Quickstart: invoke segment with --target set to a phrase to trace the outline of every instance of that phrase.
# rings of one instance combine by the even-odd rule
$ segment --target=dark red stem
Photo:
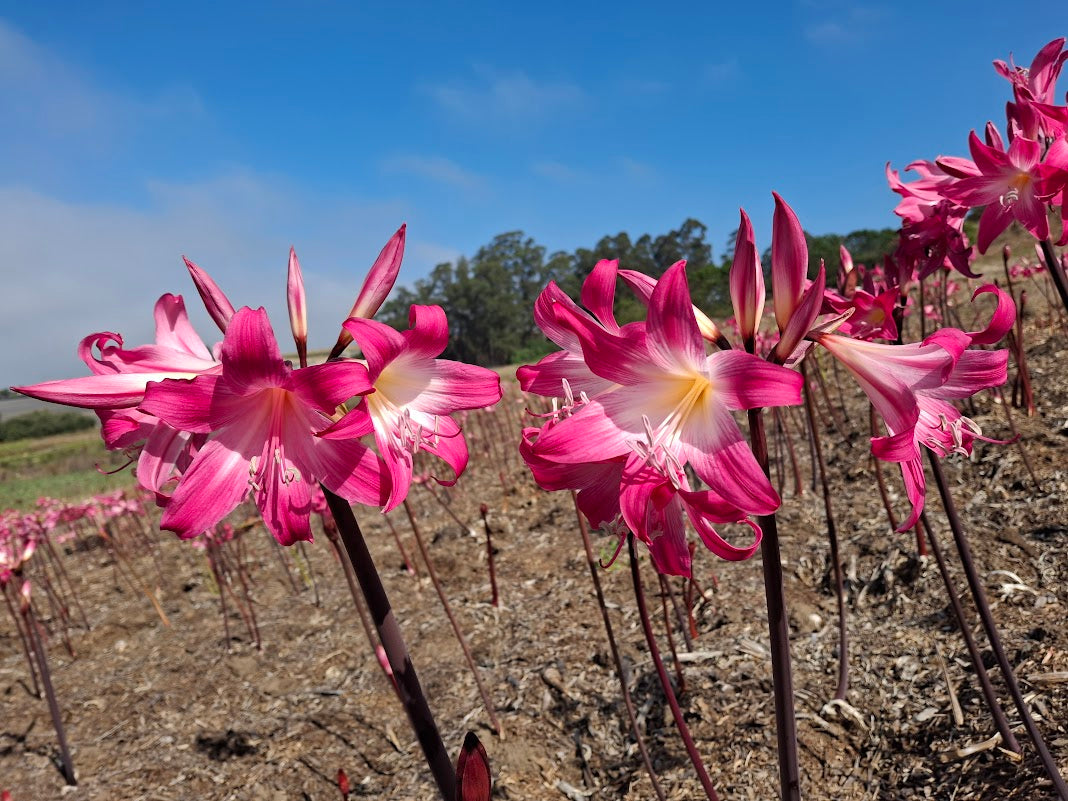
[[[626,675],[616,642],[598,573],[599,569],[593,553],[586,522],[578,506],[576,495],[572,490],[572,498],[591,576],[617,675],[621,685],[625,707],[629,723],[655,794],[660,801],[666,801],[666,797],[661,789],[643,737],[638,726],[635,710],[628,686]]]
[[[776,518],[773,514],[758,518],[763,534],[760,548],[763,568],[771,650],[781,797],[783,801],[800,801],[800,782],[794,696],[789,641],[789,627]],[[768,456],[762,409],[751,409],[748,413],[751,441],[754,455],[767,476]]]
[[[1017,709],[1047,773],[1053,784],[1061,801],[1068,801],[1068,789],[1021,692],[1015,674],[1002,645],[1000,636],[992,615],[983,586],[974,564],[970,547],[939,461],[929,450],[929,460],[967,580],[990,644]]]
[[[400,689],[399,695],[443,800],[455,801],[456,789],[456,773],[424,694],[401,631],[364,538],[349,503],[323,487],[325,496],[336,523],[393,673]]]
[[[660,681],[681,738],[709,801],[718,801],[718,797],[705,767],[687,726],[659,652],[646,605],[643,591],[638,558],[632,533],[628,535],[630,566],[636,601],[645,637]]]

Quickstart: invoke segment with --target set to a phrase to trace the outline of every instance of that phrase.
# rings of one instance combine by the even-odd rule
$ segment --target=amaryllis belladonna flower
[[[141,409],[179,430],[212,435],[184,473],[162,517],[161,526],[190,539],[217,523],[251,493],[270,531],[282,544],[311,539],[310,522],[312,483],[320,481],[343,498],[380,506],[387,492],[375,454],[356,437],[370,432],[370,420],[350,428],[352,439],[323,440],[314,435],[329,426],[340,403],[373,390],[364,366],[349,359],[295,370],[283,360],[264,310],[241,308],[230,319],[221,349],[222,371],[216,375],[202,375],[191,381],[167,380],[150,385]]]
[[[1003,337],[1015,321],[1015,306],[1007,294],[993,286],[984,286],[975,295],[994,292],[999,302],[989,325],[983,331],[968,333],[950,328],[941,329],[921,343],[909,345],[892,345],[867,342],[832,333],[815,334],[814,339],[832,354],[856,379],[883,420],[889,435],[872,439],[872,453],[881,460],[900,463],[912,512],[898,529],[904,531],[914,525],[923,508],[926,486],[921,459],[921,445],[941,457],[954,453],[970,454],[973,439],[982,438],[977,425],[958,411],[949,401],[968,397],[981,390],[1002,384],[1006,381],[1007,351],[967,350],[972,344],[993,344]]]
[[[797,374],[740,351],[706,351],[689,294],[683,262],[672,266],[654,286],[648,300],[649,314],[645,323],[618,328],[609,313],[608,294],[615,285],[600,275],[584,297],[586,307],[600,310],[596,318],[562,302],[553,305],[555,329],[568,329],[581,350],[586,370],[600,380],[600,390],[591,396],[583,391],[576,400],[569,384],[557,390],[571,401],[536,434],[529,431],[523,451],[540,481],[562,483],[573,481],[612,482],[618,472],[619,519],[650,546],[659,570],[688,575],[689,556],[684,537],[684,514],[710,549],[726,559],[747,558],[760,541],[739,548],[728,543],[715,531],[714,524],[744,520],[751,514],[770,514],[780,502],[743,438],[730,410],[800,402],[801,378]],[[537,365],[521,368],[518,374],[524,391],[539,386],[541,368],[557,372],[560,359],[550,357]],[[694,489],[686,472],[687,463],[708,489]],[[572,487],[588,491],[589,483]]]
[[[403,501],[411,484],[415,454],[422,450],[442,458],[453,471],[453,479],[437,479],[440,483],[453,484],[466,467],[469,453],[460,427],[450,416],[453,412],[495,405],[502,397],[499,375],[485,368],[437,358],[448,343],[448,326],[445,314],[441,306],[411,306],[409,331],[399,332],[374,320],[353,317],[344,322],[344,329],[359,346],[364,356],[373,390],[359,405],[333,426],[319,434],[326,442],[368,434],[368,420],[373,429],[376,445],[389,473],[389,490],[384,509],[389,512]]]
[[[1006,152],[1000,140],[984,144],[973,131],[968,141],[979,175],[967,175],[943,188],[943,196],[966,207],[985,206],[979,225],[978,244],[980,252],[985,252],[995,238],[1016,220],[1040,240],[1049,236],[1046,206],[1048,200],[1058,192],[1063,182],[1062,176],[1068,172],[1068,146],[1062,144],[1049,148],[1044,157],[1040,142],[1020,136],[1013,137]]]

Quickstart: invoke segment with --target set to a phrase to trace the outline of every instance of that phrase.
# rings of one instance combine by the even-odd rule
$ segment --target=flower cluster
[[[546,489],[577,488],[580,507],[594,526],[625,527],[647,544],[659,571],[688,576],[691,556],[684,537],[687,518],[707,547],[723,559],[747,559],[759,545],[760,530],[748,517],[774,512],[780,500],[745,441],[731,411],[800,402],[801,377],[794,372],[737,349],[707,351],[705,338],[722,339],[711,320],[701,327],[690,297],[683,261],[671,266],[659,281],[631,272],[625,278],[649,304],[646,321],[619,326],[612,314],[618,263],[602,260],[583,284],[582,299],[586,312],[550,283],[535,305],[535,318],[541,328],[562,350],[518,371],[522,390],[551,397],[563,395],[541,427],[526,429],[521,450],[539,485]],[[757,536],[745,546],[730,545],[715,529],[716,523],[750,522]],[[751,300],[763,303],[763,289],[746,293]]]
[[[300,366],[284,360],[264,309],[236,308],[209,275],[187,259],[186,264],[210,315],[225,335],[221,343],[209,350],[191,327],[182,298],[166,294],[156,303],[156,343],[126,350],[119,334],[94,333],[81,342],[79,353],[93,375],[15,389],[41,399],[98,410],[106,446],[136,453],[138,479],[164,509],[160,526],[188,539],[210,530],[247,497],[252,496],[269,530],[283,544],[312,539],[309,519],[317,483],[348,500],[389,509],[403,501],[409,487],[414,454],[422,450],[442,457],[457,477],[467,464],[467,448],[459,426],[449,417],[455,411],[495,404],[501,397],[498,375],[489,370],[437,358],[447,345],[448,324],[440,307],[412,307],[410,331],[398,332],[370,319],[382,305],[399,273],[406,235],[404,226],[390,240],[371,269],[327,363],[308,366],[306,308],[302,272],[294,251],[289,258],[288,308]],[[363,352],[364,359],[340,358],[353,339]]]
[[[1042,47],[1029,68],[1018,67],[1011,62],[994,61],[995,69],[1012,84],[1013,100],[1007,104],[1007,122],[1005,138],[993,123],[988,123],[982,138],[973,130],[969,138],[970,158],[940,157],[934,161],[917,161],[906,167],[919,175],[919,180],[903,183],[896,172],[886,167],[891,188],[904,198],[894,211],[904,220],[898,257],[919,269],[921,277],[945,265],[974,278],[968,266],[972,254],[962,227],[968,210],[984,207],[978,229],[978,247],[981,253],[1015,220],[1041,241],[1050,237],[1047,208],[1059,206],[1063,227],[1058,245],[1068,244],[1068,229],[1063,226],[1064,211],[1068,206],[1068,105],[1056,104],[1055,85],[1068,56],[1063,36]]]
[[[772,514],[781,502],[731,414],[739,410],[800,403],[803,378],[792,369],[815,344],[827,351],[853,375],[885,422],[889,434],[872,439],[872,451],[879,459],[901,463],[912,511],[905,525],[913,525],[923,506],[925,486],[920,458],[922,445],[939,456],[969,452],[980,430],[950,402],[1005,381],[1007,352],[968,349],[997,342],[1013,324],[1016,312],[1009,296],[990,285],[976,294],[995,292],[999,303],[989,326],[975,333],[945,328],[918,344],[898,345],[871,341],[898,338],[894,315],[899,286],[877,288],[870,272],[862,289],[847,253],[842,254],[845,270],[838,291],[827,290],[824,267],[809,281],[807,246],[802,228],[791,208],[776,194],[772,246],[772,304],[778,336],[761,331],[766,281],[749,218],[742,212],[729,283],[735,323],[743,348],[734,348],[712,320],[692,305],[683,261],[671,266],[660,279],[619,268],[615,261],[600,261],[582,286],[581,307],[551,282],[536,301],[534,316],[542,331],[562,349],[517,372],[523,390],[553,399],[540,425],[525,429],[520,452],[542,488],[578,490],[579,507],[592,524],[622,537],[628,530],[647,544],[658,571],[688,576],[691,556],[684,537],[687,519],[707,547],[722,559],[746,559],[758,547],[762,531],[752,517]],[[618,277],[649,307],[646,320],[619,326],[612,310]],[[744,546],[730,545],[714,527],[729,522],[747,522],[757,534]],[[763,341],[769,344],[766,360],[755,355]]]

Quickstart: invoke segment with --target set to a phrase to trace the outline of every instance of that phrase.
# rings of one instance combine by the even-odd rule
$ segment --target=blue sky
[[[945,153],[965,155],[968,130],[1002,118],[1009,87],[989,65],[1012,52],[1025,65],[1045,42],[1068,31],[1068,13],[1005,14],[1003,4],[969,3],[966,17],[944,3],[851,4],[817,1],[737,4],[721,11],[712,4],[410,3],[40,3],[0,2],[0,245],[6,290],[0,302],[0,382],[23,383],[83,373],[74,346],[89,331],[118,331],[134,346],[151,338],[151,305],[162,292],[182,293],[196,307],[180,257],[184,253],[211,272],[238,305],[266,305],[285,344],[285,264],[290,243],[301,257],[309,292],[312,346],[330,345],[371,261],[401,221],[410,225],[402,282],[414,281],[438,262],[473,252],[499,233],[520,228],[552,251],[591,245],[604,234],[667,232],[692,215],[707,224],[717,254],[745,206],[763,247],[770,232],[771,190],[780,192],[814,234],[896,225],[882,167]],[[193,320],[207,340],[216,333],[198,309]]]

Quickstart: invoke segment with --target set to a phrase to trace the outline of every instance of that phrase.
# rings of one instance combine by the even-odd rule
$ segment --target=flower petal
[[[187,354],[199,360],[214,363],[214,359],[202,340],[193,328],[189,320],[182,296],[178,295],[164,294],[158,300],[154,308],[156,344],[161,347]]]
[[[282,386],[289,371],[285,366],[265,309],[261,307],[255,310],[243,307],[232,316],[221,349],[221,359],[227,384],[238,390],[247,392],[256,389]]]
[[[249,467],[251,458],[258,455],[264,439],[262,432],[249,429],[241,436],[228,436],[229,431],[206,443],[196,456],[175,490],[161,518],[160,528],[172,531],[185,540],[194,537],[218,523],[246,497],[250,488],[250,476]]]
[[[803,379],[797,372],[768,362],[754,355],[737,350],[712,352],[706,359],[708,373],[713,383],[711,391],[731,410],[748,409],[769,406],[800,405]]]
[[[191,432],[208,433],[246,417],[250,411],[247,400],[230,392],[223,377],[212,375],[200,375],[191,381],[167,379],[157,383],[150,384],[139,408],[177,429]]]
[[[752,521],[747,519],[739,521],[751,527],[754,532],[753,542],[748,545],[740,547],[727,542],[714,528],[707,517],[700,515],[698,507],[688,504],[686,508],[691,521],[706,547],[715,555],[727,561],[742,561],[752,556],[759,547],[762,539],[762,531],[758,525]]]
[[[177,462],[189,444],[191,435],[164,424],[157,424],[145,442],[138,460],[136,474],[139,484],[157,495],[161,494],[163,485],[175,476]]]
[[[403,257],[406,237],[406,224],[402,224],[383,248],[367,275],[355,302],[348,316],[366,318],[373,317],[388,295],[396,281]]]
[[[350,336],[350,341],[354,339],[362,352],[367,364],[367,370],[371,381],[376,382],[384,369],[406,350],[407,343],[403,335],[389,326],[374,320],[358,318],[350,318],[342,325]]]
[[[647,327],[647,343],[650,354],[662,367],[670,369],[680,366],[696,368],[705,358],[704,342],[692,311],[692,304],[685,272],[685,262],[678,262],[667,270],[657,284],[650,299]]]
[[[772,257],[772,281],[773,303],[776,320],[780,331],[784,330],[800,300],[808,270],[808,249],[803,230],[794,212],[777,193],[773,192],[775,207],[773,220]]]
[[[308,329],[307,324],[307,316],[306,297],[302,273],[295,249],[291,246],[289,260],[287,282],[287,303],[292,332],[297,350],[301,367],[306,366],[306,356]]]
[[[344,499],[369,506],[380,507],[384,505],[389,494],[389,480],[384,464],[375,452],[357,439],[342,440],[322,440],[315,446],[316,456],[319,461],[320,479],[325,486]]]
[[[486,368],[444,359],[434,359],[424,366],[428,380],[417,396],[406,403],[412,410],[438,415],[447,415],[459,410],[483,408],[493,406],[503,398],[499,374]]]
[[[229,323],[235,312],[233,305],[211,277],[203,270],[184,256],[183,260],[210,316],[222,332],[226,332]]]
[[[734,313],[742,338],[747,341],[754,337],[763,313],[766,292],[764,276],[751,222],[745,211],[740,210],[740,222],[736,238],[734,256],[729,275],[730,292]]]
[[[329,416],[333,414],[340,404],[355,397],[371,393],[373,389],[367,370],[362,363],[352,360],[338,360],[295,370],[290,373],[286,387],[307,404]]]
[[[42,400],[76,407],[96,409],[109,409],[135,407],[143,401],[147,384],[173,378],[193,379],[196,374],[154,373],[114,373],[45,382],[33,385],[11,388],[22,394]]]
[[[615,384],[592,373],[580,354],[576,354],[563,350],[548,354],[535,365],[524,365],[517,369],[516,376],[523,391],[549,397],[564,396],[563,381],[567,381],[576,397],[585,392],[588,397],[592,397],[615,386]]]
[[[722,404],[706,400],[702,409],[693,411],[693,421],[682,430],[679,449],[684,460],[689,462],[698,476],[725,500],[748,513],[757,514],[772,514],[779,506],[781,500],[757,462],[749,445],[745,442],[733,417]]]
[[[583,282],[580,298],[581,302],[606,329],[615,332],[619,329],[614,316],[614,306],[616,283],[619,265],[618,260],[601,259]]]

